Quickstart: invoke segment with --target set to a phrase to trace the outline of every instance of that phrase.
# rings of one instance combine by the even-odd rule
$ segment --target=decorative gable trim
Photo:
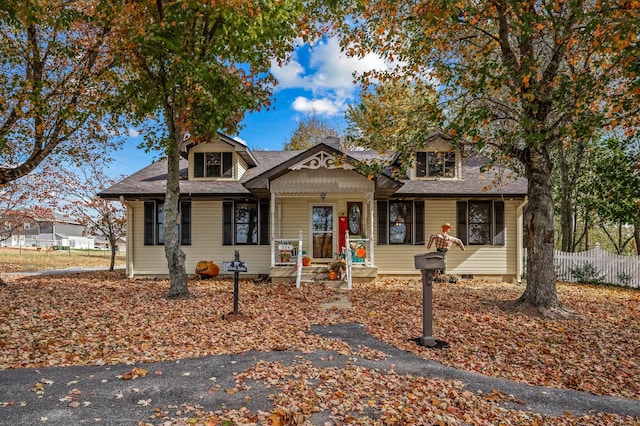
[[[321,150],[314,155],[306,158],[302,161],[295,164],[289,167],[290,170],[315,169],[325,168],[326,169],[336,169],[353,170],[354,168],[352,165],[345,161],[338,161],[337,157]]]

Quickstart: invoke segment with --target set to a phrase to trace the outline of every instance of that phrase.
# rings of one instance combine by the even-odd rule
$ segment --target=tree
[[[62,0],[22,1],[4,1],[0,13],[0,122],[0,184],[11,182],[31,172],[47,157],[57,155],[86,158],[94,149],[107,150],[112,143],[113,129],[109,129],[106,115],[117,79],[113,58],[110,54],[109,41],[113,33],[111,18],[120,16],[109,1],[68,2]]]
[[[315,111],[308,114],[298,123],[298,127],[292,132],[289,142],[283,144],[283,150],[300,150],[307,149],[315,145],[324,141],[328,137],[339,137],[340,133],[339,129],[326,120],[321,117]]]
[[[106,237],[110,246],[111,257],[109,270],[114,271],[117,248],[117,241],[126,234],[126,214],[122,205],[118,202],[109,201],[99,197],[98,193],[114,184],[116,180],[108,177],[101,171],[98,162],[85,165],[76,172],[69,171],[60,183],[60,198],[64,195],[65,199],[60,201],[64,203],[64,210],[71,216],[77,219],[86,226],[89,232]]]
[[[530,240],[527,263],[527,287],[513,308],[552,317],[561,317],[572,314],[558,301],[553,264],[554,234],[554,208],[551,176],[553,169],[551,151],[575,140],[586,140],[606,126],[622,127],[631,132],[638,113],[637,79],[631,57],[637,57],[637,26],[638,2],[607,0],[592,2],[553,0],[499,0],[484,2],[461,0],[394,1],[375,0],[356,2],[345,2],[343,6],[352,19],[338,28],[347,34],[344,45],[349,53],[362,55],[373,50],[399,65],[389,73],[396,78],[433,79],[438,82],[439,100],[445,105],[440,120],[455,140],[471,140],[498,156],[519,161],[529,182],[528,201],[524,219]],[[370,73],[367,78],[385,78],[385,73]]]
[[[558,200],[557,203],[560,219],[561,250],[565,252],[574,252],[576,247],[576,227],[577,223],[576,210],[582,198],[579,188],[581,183],[587,174],[586,170],[589,166],[585,160],[587,143],[583,140],[579,140],[554,151],[557,166],[555,170],[556,176],[554,176],[555,186]],[[586,223],[582,230],[585,236],[588,231],[588,227]],[[588,214],[585,214],[584,220],[588,222]]]
[[[370,90],[362,94],[359,103],[348,107],[346,117],[348,124],[348,138],[361,147],[376,149],[382,149],[400,153],[402,159],[401,164],[408,165],[415,160],[415,147],[424,143],[428,136],[437,130],[437,123],[435,119],[440,113],[435,87],[430,82],[398,80],[393,78],[375,86]]]
[[[633,142],[617,137],[610,137],[601,141],[589,154],[593,165],[592,176],[588,185],[584,185],[581,189],[589,195],[587,207],[598,215],[601,227],[613,245],[618,254],[622,254],[630,241],[635,239],[640,227],[640,210],[637,206],[640,202],[640,173],[634,168],[637,157],[640,152],[637,141]],[[606,224],[614,224],[617,229],[617,236],[612,235]],[[640,255],[640,249],[636,238],[636,253]],[[634,229],[625,232],[629,225]]]
[[[52,206],[51,200],[55,198],[54,191],[56,187],[57,175],[54,170],[42,166],[34,172],[29,175],[4,184],[0,184],[0,242],[8,240],[20,228],[28,221],[34,219],[53,219]]]
[[[259,109],[268,104],[274,80],[268,72],[271,59],[283,61],[292,49],[293,39],[299,34],[297,24],[302,16],[303,3],[295,0],[273,1],[226,0],[213,2],[156,0],[131,2],[127,12],[128,20],[121,48],[129,58],[126,76],[128,86],[127,95],[135,118],[148,124],[146,136],[148,149],[162,149],[167,159],[167,180],[164,204],[164,243],[171,283],[168,298],[189,296],[184,254],[180,247],[177,229],[178,204],[180,195],[179,178],[179,161],[183,143],[188,137],[192,143],[215,139],[219,129],[234,134],[245,112]]]

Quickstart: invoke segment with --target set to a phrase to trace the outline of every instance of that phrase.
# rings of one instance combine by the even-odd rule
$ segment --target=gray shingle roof
[[[510,177],[502,180],[502,185],[496,185],[496,170],[490,170],[481,174],[480,167],[486,163],[486,159],[478,156],[463,158],[462,179],[418,180],[406,180],[392,197],[493,197],[497,196],[518,197],[527,195],[527,181],[523,178],[518,178],[509,170],[503,170],[501,175]],[[181,160],[180,167],[183,178],[180,182],[181,193],[190,196],[248,196],[252,194],[242,184],[283,164],[302,153],[302,151],[255,151],[253,154],[257,163],[256,167],[249,168],[239,181],[217,181],[187,180],[187,160]],[[158,161],[115,184],[100,194],[103,198],[116,199],[120,196],[128,198],[163,197],[165,192],[166,174],[166,161]],[[371,151],[349,151],[348,156],[360,161],[370,158],[380,158],[378,153]]]

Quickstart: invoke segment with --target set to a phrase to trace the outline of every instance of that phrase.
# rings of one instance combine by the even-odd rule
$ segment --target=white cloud
[[[274,63],[271,70],[278,82],[276,90],[297,89],[312,92],[310,97],[300,96],[293,101],[292,108],[297,111],[304,112],[314,111],[320,114],[332,116],[340,113],[353,100],[358,89],[357,85],[354,81],[354,74],[359,75],[368,71],[389,69],[391,65],[375,54],[369,54],[362,58],[349,57],[342,52],[338,40],[334,38],[329,38],[311,46],[307,45],[297,47],[296,51],[289,62],[281,67]],[[306,51],[300,50],[306,48],[309,53],[308,64],[303,64],[302,57]]]
[[[248,145],[246,141],[238,136],[234,136],[233,139],[238,142],[246,146]]]
[[[138,130],[132,128],[128,128],[128,136],[131,137],[138,137],[140,134]]]
[[[326,98],[322,99],[315,99],[311,100],[301,96],[299,96],[294,101],[291,108],[299,112],[309,113],[313,112],[319,115],[325,115],[332,116],[338,114],[344,106],[338,102]]]

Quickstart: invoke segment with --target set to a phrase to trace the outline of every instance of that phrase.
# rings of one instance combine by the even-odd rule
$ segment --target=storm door
[[[311,214],[312,220],[311,226],[312,240],[312,257],[315,261],[332,260],[334,251],[333,236],[333,205],[313,205]]]

